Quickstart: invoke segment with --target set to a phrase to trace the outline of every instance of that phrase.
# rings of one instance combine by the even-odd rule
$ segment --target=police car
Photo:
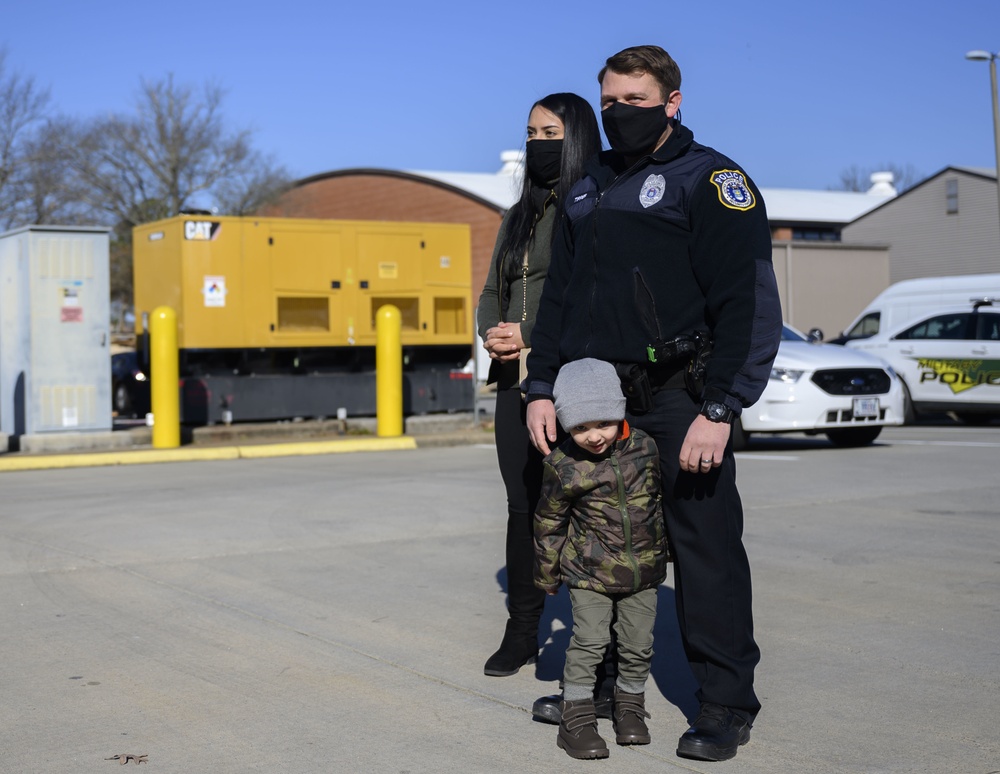
[[[868,354],[810,339],[788,325],[784,325],[778,351],[767,386],[758,402],[745,410],[733,428],[733,444],[737,450],[745,448],[750,434],[800,432],[812,435],[823,433],[837,446],[852,447],[870,444],[880,435],[883,426],[903,424],[903,392],[901,382],[886,363]]]
[[[968,305],[944,308],[868,338],[848,341],[847,346],[879,357],[891,364],[903,381],[906,392],[905,418],[911,423],[920,413],[947,411],[969,424],[983,424],[1000,415],[1000,298],[971,299]]]

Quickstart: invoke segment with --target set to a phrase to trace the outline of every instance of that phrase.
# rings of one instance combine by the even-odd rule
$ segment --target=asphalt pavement
[[[481,665],[499,642],[505,616],[503,560],[504,496],[489,435],[465,433],[444,446],[415,441],[394,449],[356,448],[268,456],[265,449],[289,443],[253,444],[256,455],[0,472],[0,686],[0,772],[98,772],[120,765],[115,755],[146,755],[148,772],[522,772],[714,772],[788,774],[815,772],[1000,772],[1000,690],[1000,427],[919,426],[886,430],[874,447],[837,450],[818,437],[757,440],[737,459],[746,515],[746,542],[754,572],[756,631],[763,655],[756,682],[764,706],[749,743],[732,762],[700,763],[675,757],[676,742],[696,708],[674,616],[671,578],[661,587],[652,677],[647,692],[653,742],[646,747],[612,748],[608,761],[575,762],[555,746],[556,727],[531,721],[533,699],[556,691],[570,626],[568,597],[562,593],[547,604],[540,662],[509,678],[484,677]],[[613,739],[609,721],[601,721],[601,732]]]

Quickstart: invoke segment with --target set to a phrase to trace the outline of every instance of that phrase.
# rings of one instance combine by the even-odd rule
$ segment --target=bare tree
[[[106,212],[115,223],[132,225],[177,214],[188,208],[210,206],[221,200],[244,213],[255,201],[267,198],[272,188],[283,185],[287,174],[251,149],[249,130],[227,132],[221,116],[222,90],[209,84],[199,96],[189,87],[176,84],[171,76],[161,81],[143,82],[135,115],[117,115],[93,121],[77,145],[75,169],[89,190],[90,203]]]
[[[897,191],[901,193],[922,181],[926,177],[911,164],[901,165],[893,163],[887,163],[868,168],[863,168],[853,165],[843,170],[840,174],[839,186],[831,186],[831,190],[839,190],[859,192],[864,192],[871,188],[871,174],[878,172],[890,172],[894,175],[893,184]]]
[[[220,182],[215,191],[215,199],[218,211],[222,214],[242,216],[252,214],[274,201],[291,186],[292,180],[288,172],[273,159],[254,152],[248,160],[242,171]]]
[[[110,298],[117,303],[118,307],[123,310],[131,309],[133,301],[133,273],[131,228],[123,229],[117,229],[112,232],[109,247]]]
[[[17,193],[17,182],[23,167],[23,146],[32,126],[42,120],[49,98],[48,91],[37,88],[32,78],[23,76],[19,73],[9,71],[6,65],[7,50],[0,48],[0,231],[18,224],[19,213]]]
[[[24,224],[56,224],[71,225],[94,222],[101,219],[86,204],[86,193],[80,181],[72,172],[72,148],[80,134],[79,123],[65,116],[49,120],[34,129],[23,143],[18,171],[13,182],[14,213],[18,222]]]
[[[156,81],[142,81],[133,113],[115,114],[90,120],[47,117],[48,93],[37,88],[32,80],[5,69],[6,52],[0,48],[0,230],[29,223],[103,223],[113,227],[111,266],[112,297],[126,306],[131,302],[131,229],[135,225],[179,214],[190,208],[213,208],[225,214],[248,215],[283,191],[291,181],[284,168],[252,148],[249,130],[229,131],[222,117],[223,90],[211,84],[198,91],[175,83],[172,76]]]

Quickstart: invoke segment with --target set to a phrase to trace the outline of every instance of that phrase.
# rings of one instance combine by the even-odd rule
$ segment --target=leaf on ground
[[[122,765],[126,765],[130,760],[136,764],[147,763],[148,754],[137,755],[129,754],[119,754],[105,759],[106,760],[117,760]]]

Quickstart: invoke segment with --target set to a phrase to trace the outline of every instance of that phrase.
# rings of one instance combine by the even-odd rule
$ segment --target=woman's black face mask
[[[669,122],[664,105],[649,107],[641,107],[620,102],[616,102],[601,111],[602,125],[611,147],[617,152],[625,156],[636,157],[652,151],[657,142],[666,130]]]
[[[526,166],[530,181],[541,188],[552,188],[559,179],[564,140],[552,140],[532,139],[526,143]]]

